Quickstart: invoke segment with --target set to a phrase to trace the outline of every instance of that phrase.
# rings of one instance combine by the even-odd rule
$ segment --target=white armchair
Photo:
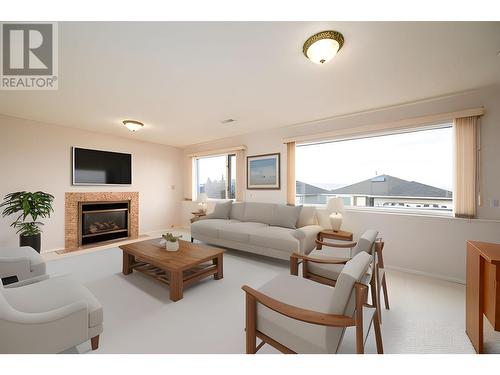
[[[310,280],[289,275],[278,276],[257,290],[245,286],[241,287],[246,293],[246,349],[248,354],[256,353],[264,344],[268,344],[284,353],[338,353],[346,328],[352,326],[356,328],[356,353],[364,353],[364,344],[373,320],[378,354],[383,352],[382,338],[376,308],[367,304],[367,286],[361,282],[367,271],[372,259],[369,254],[361,252],[344,266],[334,288]],[[256,338],[263,341],[256,346]]]
[[[100,304],[90,291],[69,276],[61,276],[40,281],[36,283],[14,287],[5,287],[0,284],[0,353],[58,353],[73,347],[91,339],[92,350],[97,350],[99,341],[99,336],[103,329],[103,312]]]
[[[31,279],[43,279],[46,271],[46,265],[41,255],[32,248],[28,246],[21,246],[23,247],[4,248],[0,248],[0,277],[4,284]]]

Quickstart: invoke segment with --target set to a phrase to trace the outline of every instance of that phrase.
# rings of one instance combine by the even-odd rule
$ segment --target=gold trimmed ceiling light
[[[322,31],[308,38],[303,46],[303,52],[306,57],[316,64],[323,64],[331,60],[343,46],[344,42],[344,37],[339,31]]]
[[[135,132],[141,129],[144,125],[144,124],[138,121],[134,120],[123,120],[123,125],[127,127],[131,132]]]

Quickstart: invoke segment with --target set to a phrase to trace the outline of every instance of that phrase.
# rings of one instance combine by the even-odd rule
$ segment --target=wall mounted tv
[[[132,175],[131,171],[132,155],[130,154],[97,150],[88,149],[73,147],[73,185],[126,185],[132,183]]]

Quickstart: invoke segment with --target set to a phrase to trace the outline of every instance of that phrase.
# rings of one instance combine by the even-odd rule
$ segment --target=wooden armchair
[[[378,232],[373,230],[367,230],[361,237],[358,242],[336,243],[332,243],[316,241],[321,247],[346,248],[352,249],[351,254],[355,255],[363,251],[372,255],[373,259],[372,264],[365,278],[370,285],[372,302],[377,308],[380,320],[381,318],[380,297],[382,290],[384,294],[385,309],[389,309],[389,304],[383,258],[382,252],[384,247],[384,243],[381,239],[377,239]],[[298,275],[298,265],[302,263],[302,271],[303,277],[326,285],[335,286],[338,277],[346,263],[351,258],[340,258],[337,251],[333,249],[313,250],[309,255],[297,253],[293,253],[290,259],[290,271],[292,275]]]
[[[356,352],[362,355],[370,327],[374,326],[378,354],[384,353],[378,315],[374,306],[367,304],[367,286],[360,281],[366,273],[372,259],[367,253],[361,253],[346,264],[339,277],[335,288],[328,287],[309,280],[288,275],[278,276],[257,290],[247,286],[242,287],[246,294],[246,354],[255,354],[264,344],[269,344],[283,353],[338,353],[346,328],[353,326],[356,330]],[[261,340],[260,344],[255,343],[257,338]]]

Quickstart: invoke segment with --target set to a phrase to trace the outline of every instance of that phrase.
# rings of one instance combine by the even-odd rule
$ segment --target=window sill
[[[443,212],[439,213],[430,211],[421,212],[423,211],[408,211],[399,209],[393,209],[370,207],[346,207],[343,209],[347,212],[390,215],[409,216],[431,218],[445,219],[461,221],[476,222],[489,222],[500,223],[500,220],[496,219],[475,218],[473,219],[455,217],[451,212]],[[306,206],[311,207],[315,207],[319,209],[326,209],[326,205],[307,204]]]
[[[344,211],[355,212],[365,212],[381,214],[412,216],[430,217],[455,219],[452,212],[448,211],[416,210],[403,209],[393,208],[361,207],[346,207]]]

